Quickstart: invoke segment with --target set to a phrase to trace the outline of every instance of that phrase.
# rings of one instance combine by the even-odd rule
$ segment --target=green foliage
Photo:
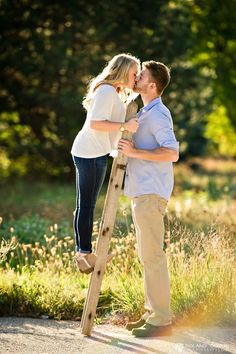
[[[235,315],[235,300],[236,282],[234,269],[236,249],[235,238],[236,227],[235,220],[235,171],[236,167],[234,161],[225,160],[191,159],[188,163],[175,165],[176,186],[174,194],[170,201],[165,219],[166,230],[165,237],[165,250],[167,254],[171,275],[172,307],[175,319],[198,323],[234,323]],[[72,236],[72,228],[68,229],[68,221],[71,216],[74,188],[70,186],[36,183],[29,184],[21,182],[16,184],[15,193],[11,194],[12,185],[3,187],[2,205],[1,234],[7,241],[2,243],[0,254],[4,255],[0,268],[0,315],[19,314],[34,316],[46,315],[52,318],[63,319],[80,319],[88,285],[88,277],[77,272],[74,262],[74,240]],[[130,212],[130,201],[122,195],[118,214],[117,223],[110,247],[115,256],[107,268],[98,308],[98,321],[104,320],[108,317],[120,323],[128,318],[137,319],[143,311],[143,304],[142,267],[136,254],[136,243]],[[93,232],[95,246],[99,222],[95,220]],[[103,197],[101,195],[96,216],[100,215]],[[29,197],[25,198],[27,187]],[[23,208],[19,202],[24,199]],[[55,200],[49,203],[55,194]],[[9,202],[5,203],[9,195]]]
[[[78,278],[75,274],[70,276],[69,278],[62,274],[60,276],[53,274],[45,269],[43,273],[36,270],[34,271],[28,269],[24,269],[21,275],[10,272],[2,272],[1,270],[2,275],[0,287],[0,315],[8,315],[21,314],[33,316],[47,315],[53,318],[58,319],[65,318],[63,319],[77,318],[81,314],[83,306],[83,299],[80,292],[78,290],[82,282]]]
[[[236,129],[236,103],[234,98],[234,94],[236,87],[236,60],[235,56],[236,42],[236,5],[235,1],[227,0],[222,0],[218,1],[210,0],[205,1],[199,0],[194,0],[190,2],[192,9],[191,19],[192,19],[193,46],[192,50],[193,60],[199,63],[210,71],[209,80],[210,78],[210,86],[213,90],[215,96],[222,106],[226,107],[226,111],[235,132]]]
[[[208,122],[206,128],[205,136],[212,142],[212,150],[219,151],[221,155],[229,157],[236,157],[236,135],[231,123],[227,115],[226,110],[224,106],[218,106],[215,111],[211,113],[208,117]]]
[[[88,277],[77,273],[73,264],[74,250],[69,238],[59,241],[55,239],[47,239],[46,247],[39,244],[31,245],[18,244],[15,252],[11,252],[7,261],[0,270],[1,274],[0,283],[0,315],[14,315],[19,314],[39,316],[43,314],[55,319],[77,319],[81,317],[83,305],[86,294],[85,289],[88,285]],[[172,308],[177,320],[186,317],[188,321],[192,320],[202,323],[222,323],[226,321],[233,321],[235,315],[234,296],[236,281],[232,265],[235,261],[235,253],[228,243],[225,232],[216,232],[212,230],[206,234],[202,232],[194,234],[177,223],[173,223],[172,229],[175,235],[182,236],[168,245],[168,238],[166,250],[169,262],[172,288]],[[111,245],[116,255],[106,273],[98,306],[98,315],[103,317],[106,313],[114,316],[121,315],[134,318],[140,316],[143,310],[142,268],[135,253],[135,238],[133,233],[120,239],[113,238]],[[30,258],[28,251],[30,247],[32,251]]]
[[[13,189],[11,184],[2,184],[1,189],[0,215],[3,219],[0,226],[0,237],[7,238],[14,236],[22,243],[33,243],[37,241],[44,242],[44,235],[50,237],[54,234],[60,238],[73,233],[72,227],[73,213],[75,201],[75,184],[30,182],[21,180],[16,182]],[[234,218],[234,209],[228,207],[236,197],[236,166],[233,160],[191,159],[186,164],[179,163],[175,165],[175,186],[173,195],[169,203],[169,212],[175,215],[185,224],[191,228],[202,227],[213,222],[217,218],[218,222],[230,227]],[[114,234],[119,237],[133,231],[130,205],[130,201],[126,196],[121,196],[115,225]],[[95,209],[96,233],[100,221],[106,190],[105,184]]]
[[[71,234],[72,228],[69,222],[65,220],[62,221],[59,227],[56,223],[52,225],[49,219],[41,217],[37,215],[26,215],[21,217],[16,220],[4,220],[1,226],[0,231],[0,237],[6,237],[8,238],[15,234],[20,242],[33,242],[42,240],[42,237],[47,236],[51,236],[56,233],[59,238],[63,235]]]
[[[30,126],[23,126],[20,124],[20,120],[18,112],[2,112],[0,115],[0,142],[1,146],[0,159],[0,170],[3,177],[7,177],[12,174],[16,174],[20,176],[25,175],[29,167],[27,163],[29,159],[28,155],[24,150],[24,146],[30,143],[32,135],[32,131]],[[11,155],[12,151],[16,151],[14,162],[15,163],[11,163]],[[19,147],[22,145],[20,149]]]
[[[12,3],[5,1],[1,2],[0,15],[2,50],[0,57],[0,95],[1,111],[0,136],[0,173],[1,177],[29,175],[35,178],[40,174],[40,178],[68,176],[73,170],[70,154],[70,149],[74,138],[84,121],[85,113],[81,104],[89,78],[99,73],[107,61],[114,55],[120,52],[130,52],[143,60],[153,59],[165,62],[172,70],[172,81],[163,98],[172,111],[177,138],[180,142],[181,157],[203,154],[207,140],[204,135],[206,118],[212,111],[213,95],[224,101],[228,115],[233,123],[234,109],[234,51],[235,47],[234,2],[216,4],[210,0],[206,2],[197,1],[149,1],[148,6],[141,0],[128,2],[119,0],[115,3],[110,0],[100,3],[73,0],[66,4],[40,0],[33,4],[28,0],[20,0]],[[233,10],[227,15],[227,8]]]

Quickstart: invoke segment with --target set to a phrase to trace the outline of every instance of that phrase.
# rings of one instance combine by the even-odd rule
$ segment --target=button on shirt
[[[161,162],[132,158],[128,158],[128,163],[126,172],[124,194],[132,198],[136,196],[147,194],[156,194],[168,200],[172,192],[174,183],[173,170],[173,166],[172,162]],[[170,111],[168,109],[162,102],[161,97],[155,99],[141,109],[138,114],[139,126],[137,131],[133,136],[134,146],[139,149],[152,150],[161,147],[169,148],[174,150],[178,150],[179,144],[176,140],[173,129],[173,123]]]

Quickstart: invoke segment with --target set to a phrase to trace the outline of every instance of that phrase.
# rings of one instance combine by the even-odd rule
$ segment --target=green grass
[[[235,219],[236,205],[235,177],[236,173],[235,163],[230,161],[195,160],[183,165],[175,165],[176,186],[165,219],[166,228],[165,245],[171,276],[171,296],[173,315],[176,320],[186,323],[236,323],[236,278],[234,269],[236,264],[236,223]],[[0,247],[0,315],[19,314],[34,316],[46,315],[52,318],[63,319],[80,319],[88,285],[88,277],[77,272],[74,265],[74,244],[72,226],[72,218],[74,206],[74,185],[32,183],[29,185],[19,180],[14,186],[14,194],[11,186],[5,186],[2,190],[1,206],[0,239],[12,240],[10,245],[3,241]],[[128,318],[137,319],[143,311],[142,267],[136,253],[134,232],[130,210],[130,201],[121,195],[111,248],[116,255],[106,272],[98,308],[97,321],[108,319],[119,323]],[[95,243],[106,188],[104,187],[97,206],[94,227],[94,241]]]
[[[235,219],[236,207],[236,165],[234,161],[214,160],[202,160],[196,159],[184,164],[176,164],[175,169],[175,186],[173,194],[168,207],[170,213],[174,215],[190,228],[194,229],[201,228],[213,223],[223,224],[236,232],[236,223]],[[0,215],[3,219],[0,229],[0,237],[11,237],[10,229],[13,227],[19,239],[25,242],[43,239],[45,233],[51,235],[51,230],[55,224],[58,225],[58,234],[62,236],[65,235],[72,235],[73,231],[72,226],[73,213],[75,206],[75,193],[74,180],[67,184],[32,182],[16,181],[13,189],[11,185],[1,186]],[[116,223],[117,227],[115,232],[118,234],[125,234],[130,227],[131,221],[130,201],[127,197],[121,196],[118,210]],[[103,204],[106,191],[106,186],[104,186],[100,195],[95,212],[95,221],[101,218]]]
[[[74,254],[74,244],[72,239],[68,237],[60,241],[56,236],[46,239],[46,245],[18,244],[13,250],[8,253],[7,258],[2,264],[0,283],[0,315],[7,315],[20,314],[34,316],[46,315],[52,318],[61,319],[80,319],[88,285],[88,277],[77,272],[74,266],[73,258]],[[206,324],[219,323],[234,323],[236,314],[235,302],[236,284],[236,278],[234,270],[235,260],[235,252],[227,240],[227,235],[223,233],[217,233],[213,230],[207,234],[194,234],[177,223],[172,227],[175,233],[181,234],[181,239],[168,245],[166,249],[170,268],[172,309],[176,321]],[[109,314],[111,318],[138,318],[143,311],[143,305],[142,268],[136,255],[134,234],[121,238],[112,238],[111,246],[116,255],[106,272],[98,307],[98,319],[103,319]]]

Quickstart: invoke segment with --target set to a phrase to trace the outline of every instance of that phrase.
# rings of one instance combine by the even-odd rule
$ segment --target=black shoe
[[[143,327],[134,329],[132,330],[132,334],[137,337],[152,337],[167,336],[171,336],[172,334],[172,325],[158,326],[154,326],[148,323],[146,323]]]
[[[125,328],[130,331],[136,328],[142,327],[145,323],[145,320],[141,318],[138,321],[134,322],[129,322],[127,323]]]

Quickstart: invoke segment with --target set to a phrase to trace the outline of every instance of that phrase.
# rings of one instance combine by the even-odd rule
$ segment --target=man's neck
[[[155,94],[156,95],[141,95],[141,96],[144,106],[148,105],[150,102],[159,97],[161,96],[159,96]]]

